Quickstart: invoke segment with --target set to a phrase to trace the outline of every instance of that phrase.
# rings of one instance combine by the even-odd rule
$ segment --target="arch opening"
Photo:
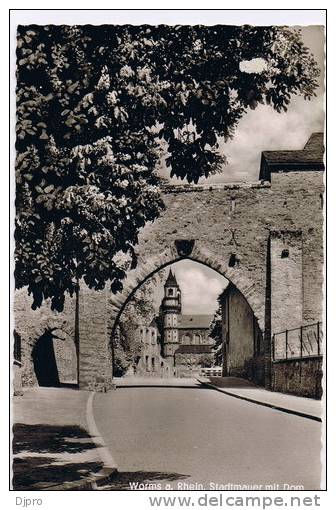
[[[40,336],[34,346],[32,352],[32,356],[35,375],[39,386],[50,387],[60,387],[60,382],[56,360],[53,343],[53,337],[51,331],[45,331],[45,333]]]
[[[192,376],[202,368],[218,367],[222,375],[230,375],[249,378],[260,384],[264,382],[264,369],[263,334],[256,316],[244,295],[230,279],[217,268],[215,269],[205,262],[188,256],[176,258],[152,270],[134,285],[120,306],[111,329],[111,339],[114,362],[116,346],[124,321],[123,315],[128,309],[138,292],[151,285],[151,279],[158,285],[158,278],[162,289],[161,296],[162,301],[160,306],[156,303],[156,318],[152,305],[152,314],[146,321],[144,316],[137,325],[138,333],[149,325],[157,330],[155,346],[151,343],[151,353],[143,354],[146,372],[154,372],[148,365],[147,359],[154,355],[163,373],[163,367],[170,376],[186,376],[184,369],[188,369],[188,376]],[[214,273],[215,277],[214,281],[222,280],[222,285],[216,288],[216,301],[217,309],[213,306],[210,314],[200,313],[206,311],[206,302],[193,315],[193,310],[185,310],[185,281],[182,291],[175,275],[170,270],[182,264],[198,266],[200,274],[208,272]],[[196,300],[204,301],[207,290],[207,286],[196,295]],[[209,322],[201,327],[198,322],[201,316]],[[210,324],[212,329],[217,327],[217,333],[210,337]],[[133,372],[138,374],[142,372],[140,364]],[[189,284],[192,288],[195,281],[189,276]],[[217,302],[225,294],[226,302]],[[138,352],[140,362],[142,357],[141,348]],[[146,297],[146,292],[142,296],[142,302]],[[142,350],[149,349],[142,344]],[[226,321],[230,315],[231,323]],[[218,323],[216,327],[216,313]],[[116,371],[114,365],[114,376]]]
[[[76,347],[72,337],[60,329],[46,329],[37,340],[34,344],[31,353],[34,373],[39,386],[49,387],[74,386],[78,386],[78,366],[77,361],[78,357]]]
[[[133,298],[135,294],[145,283],[162,270],[170,266],[175,263],[187,260],[200,264],[214,271],[227,280],[230,284],[238,289],[244,297],[249,305],[255,316],[260,330],[264,331],[264,311],[257,306],[256,299],[253,299],[253,295],[246,296],[245,289],[254,289],[254,283],[245,276],[236,278],[233,272],[229,270],[229,265],[222,267],[220,261],[208,256],[208,254],[203,255],[201,252],[197,255],[193,256],[183,256],[171,255],[170,252],[165,252],[161,257],[157,257],[158,260],[151,261],[142,265],[136,270],[136,274],[134,278],[134,284],[131,289],[123,290],[118,296],[118,301],[122,304],[116,307],[117,313],[113,315],[112,323],[110,330],[113,334],[115,329],[120,321],[120,317],[128,303]],[[166,258],[166,262],[159,261]],[[110,300],[113,304],[113,295]]]

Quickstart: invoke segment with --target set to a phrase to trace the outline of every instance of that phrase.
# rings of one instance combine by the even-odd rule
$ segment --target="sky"
[[[221,148],[228,158],[229,162],[222,174],[214,176],[205,181],[209,183],[235,181],[253,181],[258,180],[261,152],[265,150],[292,149],[302,149],[312,132],[323,131],[324,123],[324,34],[323,27],[317,26],[302,27],[302,35],[305,43],[314,55],[321,69],[321,74],[316,98],[310,101],[306,101],[301,97],[294,97],[286,113],[277,113],[269,106],[260,105],[256,110],[248,112],[238,126],[234,140],[226,144],[222,143]],[[206,314],[213,314],[217,308],[217,297],[228,283],[226,279],[214,271],[201,264],[188,260],[184,260],[174,264],[166,269],[167,276],[170,267],[176,275],[177,280],[181,287],[183,299],[183,313]],[[161,288],[158,292],[157,302],[159,307],[163,293]],[[173,183],[181,184],[181,180],[171,179]],[[200,184],[206,180],[202,179]]]
[[[164,283],[168,276],[169,270],[172,270],[181,289],[183,307],[182,314],[214,314],[218,306],[217,298],[228,284],[228,280],[215,271],[202,264],[186,259],[168,266],[165,271]],[[157,291],[155,300],[158,311],[163,295],[163,284]]]
[[[227,157],[229,164],[224,167],[224,172],[206,179],[201,178],[198,184],[239,181],[257,181],[259,174],[261,151],[266,150],[291,150],[303,148],[311,133],[318,131],[323,131],[324,123],[324,28],[320,26],[301,27],[304,42],[314,55],[321,69],[321,74],[316,98],[306,102],[302,97],[294,97],[286,113],[278,113],[269,105],[259,105],[254,111],[250,110],[241,120],[237,128],[234,139],[227,143],[221,143],[220,148]],[[172,184],[180,184],[185,182],[177,179],[171,179]]]
[[[249,112],[243,117],[238,126],[234,139],[226,144],[222,143],[220,147],[227,156],[229,163],[224,169],[223,173],[198,181],[208,183],[238,181],[258,181],[261,154],[262,150],[293,150],[302,149],[312,132],[323,131],[324,125],[324,28],[320,26],[301,27],[304,42],[314,55],[319,65],[321,72],[317,97],[307,102],[301,97],[294,97],[286,112],[280,114],[273,110],[271,106],[259,105],[257,109]],[[216,272],[201,264],[188,260],[183,260],[165,268],[166,278],[171,267],[181,288],[183,299],[183,314],[213,314],[218,306],[217,297],[229,282]],[[155,301],[158,311],[163,295],[163,285],[156,289]],[[170,179],[171,183],[180,184],[185,182],[177,179]],[[167,177],[167,172],[161,173]]]

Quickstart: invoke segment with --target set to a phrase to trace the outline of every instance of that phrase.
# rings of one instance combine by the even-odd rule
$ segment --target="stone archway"
[[[108,317],[108,333],[112,335],[118,323],[120,317],[125,307],[137,290],[150,278],[160,270],[173,263],[183,260],[188,259],[206,266],[215,271],[224,277],[241,292],[251,308],[255,316],[261,331],[264,331],[264,324],[265,324],[263,295],[258,295],[254,283],[244,271],[237,268],[233,268],[222,262],[215,256],[195,243],[194,247],[189,255],[180,255],[175,245],[168,248],[159,254],[153,256],[147,260],[140,260],[136,269],[128,273],[123,290],[117,294],[109,296],[107,305]]]
[[[22,370],[21,378],[23,386],[37,385],[44,386],[56,386],[60,385],[59,372],[57,365],[54,348],[54,340],[61,342],[68,341],[72,342],[74,337],[74,328],[61,315],[43,316],[42,319],[33,323],[27,328],[27,324],[17,323],[15,332],[24,340],[21,342],[22,348],[21,356]],[[77,364],[76,360],[73,361]],[[77,367],[75,369],[77,373]]]
[[[110,341],[111,334],[126,304],[138,287],[159,269],[179,260],[188,258],[205,265],[227,278],[243,295],[253,312],[265,341],[265,370],[266,386],[270,388],[271,374],[271,334],[321,320],[323,297],[323,211],[320,200],[323,189],[323,147],[313,150],[310,141],[303,151],[266,152],[262,154],[260,180],[256,182],[166,186],[161,189],[165,208],[159,218],[146,224],[139,234],[135,248],[138,258],[138,267],[127,273],[123,290],[112,296],[107,287],[101,291],[90,290],[82,281],[79,299],[79,387],[87,389],[103,390],[112,386],[112,357]],[[42,324],[46,315],[46,308],[30,313],[30,303],[18,301],[15,305],[15,328],[22,338],[27,349],[31,351],[34,340],[39,336],[34,329],[38,324]],[[75,320],[74,301],[69,298],[63,314],[69,323]],[[312,140],[324,140],[320,135],[314,135]]]
[[[145,260],[141,260],[136,269],[129,273],[123,291],[115,295],[110,295],[107,300],[108,326],[108,335],[112,344],[114,334],[120,318],[127,304],[142,285],[156,273],[170,264],[187,259],[206,266],[227,279],[233,287],[237,289],[244,298],[252,312],[259,329],[264,337],[265,344],[269,337],[264,335],[265,329],[265,293],[259,295],[253,282],[243,269],[236,267],[230,267],[228,263],[221,262],[217,257],[198,245],[198,243],[192,243],[192,248],[188,254],[181,253],[175,243],[164,251]],[[270,346],[265,346],[265,364],[270,362],[267,355],[270,350]],[[265,365],[266,383],[267,383],[267,370]]]

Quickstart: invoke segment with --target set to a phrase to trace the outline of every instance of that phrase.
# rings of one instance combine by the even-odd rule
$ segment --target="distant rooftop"
[[[271,181],[271,172],[284,172],[295,171],[324,170],[324,164],[323,160],[324,150],[324,133],[313,133],[302,150],[290,150],[268,151],[263,151],[261,157],[260,180]]]
[[[212,347],[211,345],[203,345],[205,344],[197,345],[189,345],[181,344],[175,352],[175,354],[206,354],[211,353],[213,352]]]
[[[178,315],[178,327],[188,329],[204,329],[208,328],[213,319],[213,315],[209,315],[201,314],[199,315],[193,314],[191,315]]]

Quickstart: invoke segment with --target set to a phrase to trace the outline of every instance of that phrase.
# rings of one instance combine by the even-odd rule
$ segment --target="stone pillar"
[[[303,313],[303,284],[302,261],[302,235],[301,231],[271,231],[271,301],[272,305],[271,320],[273,334],[288,329],[300,327],[302,325]]]
[[[302,254],[302,233],[298,230],[282,230],[270,232],[270,241],[268,261],[270,265],[267,271],[266,299],[267,323],[265,318],[265,387],[268,389],[274,389],[274,383],[272,357],[272,338],[275,333],[279,333],[288,329],[298,328],[302,325],[303,315],[303,277]]]
[[[79,374],[78,381],[80,389],[106,391],[112,387],[112,358],[110,344],[107,332],[107,292],[106,288],[102,291],[90,290],[82,280],[80,283],[79,300]]]

